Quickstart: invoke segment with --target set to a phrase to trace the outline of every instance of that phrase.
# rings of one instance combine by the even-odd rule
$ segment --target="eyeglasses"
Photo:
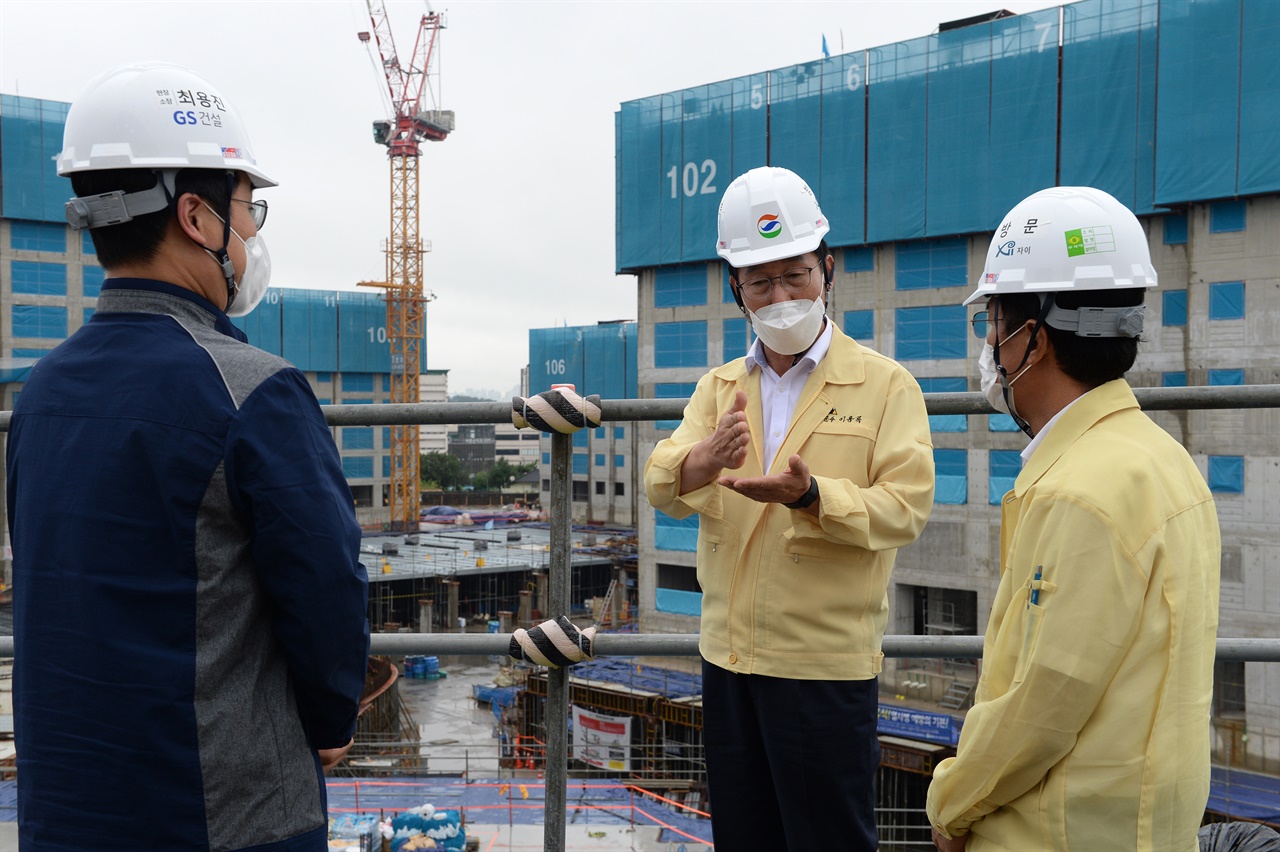
[[[243,203],[250,206],[250,213],[256,229],[261,229],[264,225],[267,217],[268,209],[267,201],[263,200],[246,201],[241,199],[232,198],[231,200],[239,203]]]
[[[740,283],[740,288],[745,295],[756,300],[767,298],[770,294],[773,286],[772,281],[777,280],[792,294],[801,293],[811,285],[811,273],[818,265],[807,267],[803,267],[789,270],[779,276],[765,277],[757,277]]]
[[[987,337],[988,329],[988,324],[991,320],[990,311],[984,310],[976,313],[970,320],[975,336],[983,340]]]

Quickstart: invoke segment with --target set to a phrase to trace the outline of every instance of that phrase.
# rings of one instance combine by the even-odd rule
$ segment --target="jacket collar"
[[[242,342],[247,342],[248,338],[240,329],[233,325],[225,313],[210,302],[192,291],[160,280],[136,278],[111,278],[103,282],[96,312],[107,313],[139,313],[162,314],[203,325]]]
[[[839,384],[860,384],[865,378],[864,353],[862,347],[849,337],[829,318],[832,323],[832,336],[829,349],[810,376],[809,381],[817,380],[824,383]],[[742,382],[748,374],[745,358],[738,358],[711,371],[717,378],[729,382]]]
[[[1122,410],[1140,407],[1126,379],[1121,378],[1104,384],[1087,392],[1076,400],[1047,434],[1042,444],[1036,449],[1015,481],[1014,494],[1019,498],[1046,473],[1079,438],[1103,419]]]

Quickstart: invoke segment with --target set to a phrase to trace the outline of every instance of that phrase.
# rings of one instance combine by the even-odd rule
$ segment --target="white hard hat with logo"
[[[740,175],[726,189],[719,206],[717,254],[736,269],[758,265],[797,256],[816,250],[830,228],[810,187],[795,173],[780,167],[759,167]]]
[[[1002,220],[990,244],[983,273],[978,288],[965,300],[964,305],[996,295],[1157,287],[1157,274],[1151,262],[1146,233],[1133,213],[1108,193],[1091,187],[1053,187],[1036,192],[1015,206]]]
[[[115,193],[113,198],[74,199],[68,205],[68,219],[74,227],[94,227],[126,221],[134,216],[164,208],[164,187],[172,194],[175,172],[185,168],[227,170],[246,173],[255,189],[277,185],[259,168],[237,109],[215,86],[189,69],[168,63],[133,63],[111,69],[95,78],[71,105],[65,122],[63,150],[56,156],[57,174],[65,176],[81,172],[123,169],[151,169],[163,178],[163,187],[131,194]]]

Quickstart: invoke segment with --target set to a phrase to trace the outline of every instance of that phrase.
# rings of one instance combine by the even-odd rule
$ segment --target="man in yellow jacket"
[[[674,434],[657,445],[644,472],[648,498],[656,508],[677,518],[700,514],[697,569],[702,592],[703,719],[714,836],[718,849],[875,850],[873,781],[880,754],[876,737],[877,683],[888,604],[886,591],[896,549],[917,539],[932,506],[934,476],[927,415],[919,386],[903,367],[846,337],[824,314],[834,262],[822,239],[829,227],[808,185],[786,169],[758,168],[741,176],[728,187],[720,207],[718,253],[731,265],[731,288],[759,337],[746,355],[703,376]]]
[[[1142,413],[1123,375],[1133,364],[1143,323],[1143,292],[1157,283],[1144,231],[1135,216],[1111,196],[1091,188],[1058,187],[1030,195],[1007,215],[991,244],[981,285],[965,304],[985,299],[986,309],[975,318],[975,328],[987,341],[980,364],[984,390],[995,409],[1009,412],[1032,440],[1023,454],[1024,467],[1002,503],[1001,579],[984,642],[982,675],[954,757],[938,764],[926,802],[935,842],[941,850],[1150,850],[1193,852],[1209,789],[1209,715],[1217,622],[1220,540],[1214,502],[1200,472],[1184,448]]]

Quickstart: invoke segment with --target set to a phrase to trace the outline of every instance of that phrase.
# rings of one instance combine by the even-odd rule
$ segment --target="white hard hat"
[[[979,287],[964,301],[965,305],[996,295],[1157,287],[1157,274],[1152,264],[1146,235],[1135,214],[1106,192],[1091,187],[1053,187],[1036,192],[1015,206],[1003,219],[991,242]]]
[[[109,70],[93,80],[70,107],[65,124],[63,149],[56,158],[58,175],[117,169],[152,169],[160,172],[188,168],[230,170],[246,173],[256,189],[277,185],[259,168],[236,107],[209,81],[188,69],[167,63],[133,63]]]
[[[775,167],[758,167],[738,176],[726,189],[719,206],[717,254],[733,267],[739,269],[797,256],[816,250],[830,228],[811,189],[799,176],[787,169]]]

